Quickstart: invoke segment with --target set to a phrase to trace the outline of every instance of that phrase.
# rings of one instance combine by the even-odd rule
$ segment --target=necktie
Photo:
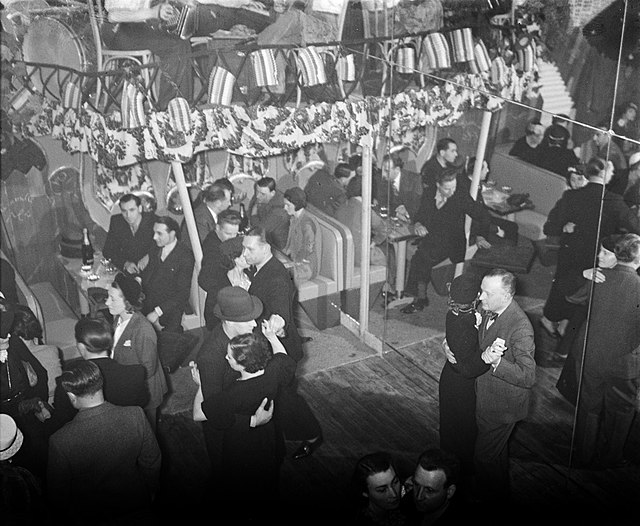
[[[251,265],[247,270],[247,273],[251,280],[254,277],[257,271],[257,269],[255,265]]]
[[[486,328],[488,329],[494,322],[498,315],[497,313],[491,311],[487,311],[487,317]]]

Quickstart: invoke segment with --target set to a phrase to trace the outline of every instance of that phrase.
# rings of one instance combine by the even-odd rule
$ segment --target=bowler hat
[[[255,296],[249,294],[243,287],[229,286],[221,289],[218,293],[216,305],[214,307],[214,314],[222,320],[236,322],[246,322],[254,320],[260,316],[263,310],[263,305],[260,299]]]
[[[449,294],[452,301],[461,304],[470,304],[477,298],[479,290],[480,289],[478,280],[473,276],[469,274],[462,274],[453,280],[450,285]]]

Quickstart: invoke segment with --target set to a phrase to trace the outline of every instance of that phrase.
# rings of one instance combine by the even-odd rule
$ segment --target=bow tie
[[[487,320],[492,321],[494,321],[498,316],[499,315],[495,312],[491,311],[486,311],[485,314],[487,318]]]

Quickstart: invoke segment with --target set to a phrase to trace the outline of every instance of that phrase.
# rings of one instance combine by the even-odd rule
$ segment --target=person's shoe
[[[382,291],[381,294],[384,304],[388,304],[396,299],[397,299],[397,297],[395,293],[391,291]]]
[[[429,300],[426,298],[421,298],[415,300],[411,303],[401,309],[401,312],[405,314],[410,314],[414,313],[418,311],[422,311],[429,304]]]
[[[311,455],[321,444],[323,441],[322,437],[321,437],[312,442],[308,441],[304,441],[292,455],[293,459],[301,459]]]

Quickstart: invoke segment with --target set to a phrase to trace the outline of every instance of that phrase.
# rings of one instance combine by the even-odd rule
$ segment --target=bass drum
[[[29,62],[63,66],[81,72],[95,71],[97,66],[97,56],[88,13],[84,11],[61,8],[59,13],[43,15],[31,20],[23,39],[22,46],[23,60]],[[61,99],[62,85],[69,77],[67,70],[59,70],[55,73],[53,68],[42,67],[38,68],[26,68],[36,90],[54,98]],[[34,69],[41,69],[31,74]]]

